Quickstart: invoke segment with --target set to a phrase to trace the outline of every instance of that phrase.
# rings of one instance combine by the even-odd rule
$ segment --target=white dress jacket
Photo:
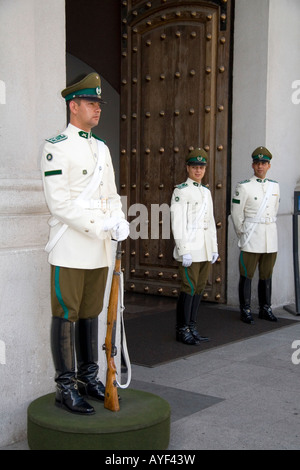
[[[278,239],[276,222],[280,199],[280,188],[278,183],[269,179],[262,180],[253,175],[250,179],[237,184],[231,205],[231,215],[235,230],[239,240],[238,244],[242,251],[256,253],[270,253],[278,251]]]
[[[50,245],[64,223],[68,226],[49,254],[49,263],[58,266],[85,269],[92,269],[109,266],[111,262],[111,232],[102,231],[106,220],[110,216],[124,217],[121,206],[121,201],[116,188],[114,171],[108,147],[102,141],[100,145],[101,159],[101,170],[96,168],[99,163],[98,156],[99,151],[98,140],[93,136],[69,124],[66,130],[58,136],[47,140],[44,146],[41,163],[41,168],[45,197],[51,216],[49,220],[50,229],[49,240]],[[81,206],[76,200],[89,183],[93,176],[95,168],[99,174],[99,183],[88,200],[81,201]]]
[[[185,183],[177,186],[173,192],[171,202],[171,224],[175,245],[173,255],[177,261],[182,262],[182,255],[190,253],[194,262],[212,261],[212,253],[217,253],[218,251],[215,219],[213,213],[213,204],[210,190],[204,186],[188,178]]]

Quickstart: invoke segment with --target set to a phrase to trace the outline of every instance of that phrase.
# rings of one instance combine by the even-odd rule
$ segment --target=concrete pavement
[[[181,408],[185,407],[185,392],[193,392],[199,394],[199,411],[190,409],[190,414],[172,421],[169,450],[300,450],[300,398],[299,394],[300,378],[300,365],[292,363],[292,354],[295,353],[295,359],[300,358],[300,325],[299,321],[292,326],[279,329],[269,333],[217,348],[151,369],[137,366],[133,366],[133,378],[151,384],[164,384],[181,391]],[[299,319],[288,314],[283,309],[278,309],[273,312],[279,317]],[[202,395],[206,397],[208,403],[205,408],[201,408]],[[292,345],[295,340],[299,341],[298,349],[292,349]],[[209,404],[209,397],[217,401]]]

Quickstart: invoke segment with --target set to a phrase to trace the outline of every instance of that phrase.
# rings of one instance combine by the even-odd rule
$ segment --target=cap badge
[[[205,158],[204,158],[200,156],[198,156],[197,159],[199,162],[205,162]]]
[[[100,87],[96,87],[96,89],[95,90],[97,95],[100,96],[101,94],[101,88]]]

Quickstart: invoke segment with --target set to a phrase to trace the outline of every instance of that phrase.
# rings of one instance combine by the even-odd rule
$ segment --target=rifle
[[[107,328],[105,342],[103,348],[106,352],[107,364],[106,383],[105,392],[104,407],[112,411],[119,411],[120,408],[119,403],[119,399],[117,389],[117,383],[116,376],[117,370],[115,364],[114,357],[117,353],[117,348],[115,344],[118,301],[121,270],[121,242],[118,242],[117,246],[115,263],[111,287],[107,317]]]

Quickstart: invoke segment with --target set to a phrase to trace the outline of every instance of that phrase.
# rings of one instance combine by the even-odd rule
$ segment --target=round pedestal
[[[55,406],[55,394],[52,393],[41,397],[32,402],[28,408],[28,427],[27,432],[29,449],[34,450],[164,450],[168,448],[170,432],[170,406],[165,400],[153,394],[137,390],[126,389],[118,390],[121,397],[119,411],[113,412],[104,408],[103,402],[88,400],[95,409],[96,413],[90,416],[80,416],[70,413]]]

